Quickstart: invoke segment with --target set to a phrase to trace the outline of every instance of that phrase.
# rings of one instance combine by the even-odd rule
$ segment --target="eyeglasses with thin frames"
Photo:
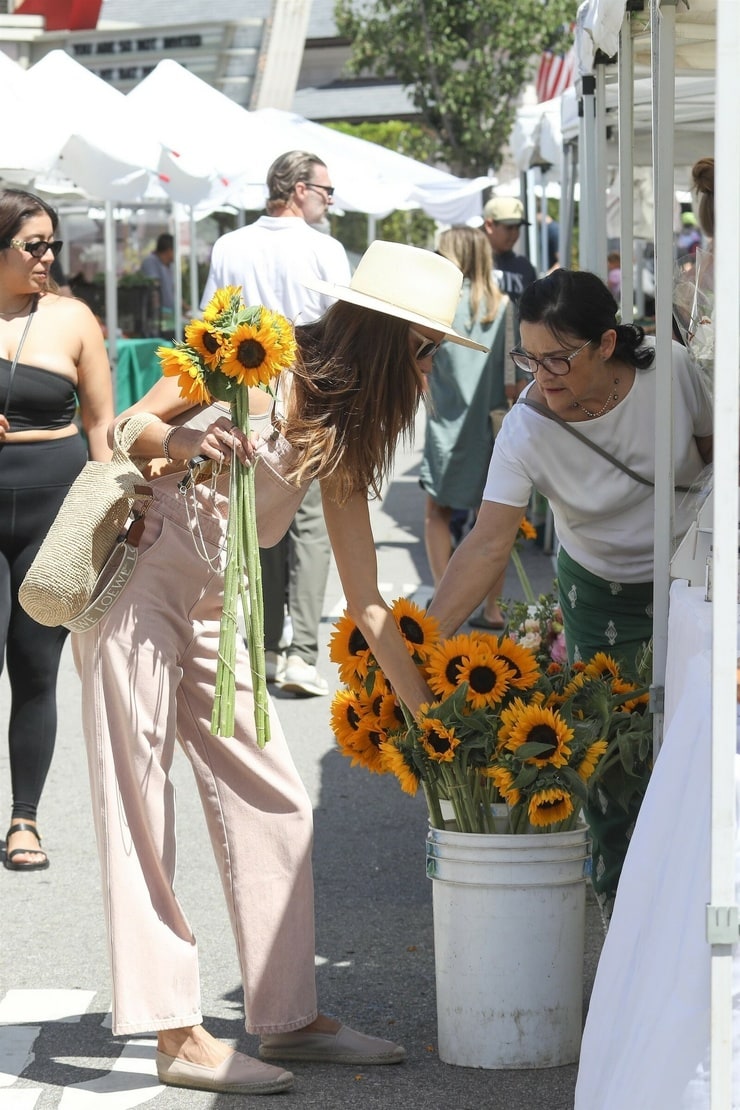
[[[25,251],[36,259],[41,259],[48,251],[52,252],[54,258],[57,258],[61,251],[63,246],[63,241],[53,241],[49,242],[41,240],[30,242],[13,238],[7,241],[7,245],[12,248]]]
[[[535,358],[518,349],[512,349],[509,353],[515,365],[520,369],[534,376],[538,368],[542,367],[550,373],[556,376],[564,376],[570,372],[572,360],[593,341],[588,340],[579,347],[568,356],[547,356],[541,359]]]
[[[443,341],[435,341],[424,335],[412,327],[409,330],[412,335],[421,341],[414,357],[416,361],[422,361],[427,358],[431,357],[439,350],[442,345]]]
[[[327,186],[312,182],[302,182],[308,189],[318,189],[323,191],[326,195],[326,199],[329,201],[333,199],[335,190],[333,186]]]

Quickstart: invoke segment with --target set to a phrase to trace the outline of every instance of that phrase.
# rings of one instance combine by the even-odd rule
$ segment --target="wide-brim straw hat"
[[[449,260],[430,251],[398,243],[376,240],[370,244],[352,276],[349,287],[316,279],[303,280],[304,286],[334,298],[441,332],[452,342],[484,352],[489,348],[459,334],[451,326],[459,303],[463,277],[459,268]]]

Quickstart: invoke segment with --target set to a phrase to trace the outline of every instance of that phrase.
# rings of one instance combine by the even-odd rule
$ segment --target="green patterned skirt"
[[[570,662],[587,661],[598,652],[605,652],[615,658],[629,675],[634,675],[636,659],[651,641],[653,628],[653,582],[629,583],[610,582],[594,575],[578,564],[561,548],[559,552],[557,569],[559,602],[562,611],[566,643]]]
[[[606,581],[592,574],[579,565],[561,548],[558,555],[558,590],[569,660],[587,662],[598,652],[606,652],[618,662],[625,677],[635,677],[637,658],[642,655],[652,638],[653,582],[630,584]],[[610,918],[619,879],[641,802],[648,784],[651,767],[634,768],[630,781],[633,792],[626,809],[616,798],[622,794],[624,770],[616,764],[609,782],[603,780],[592,790],[584,815],[589,825],[592,845],[592,884],[606,921]]]

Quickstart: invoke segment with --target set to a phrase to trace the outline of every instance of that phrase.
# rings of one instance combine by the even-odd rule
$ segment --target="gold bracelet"
[[[171,456],[169,452],[169,442],[174,434],[178,429],[177,425],[170,428],[165,434],[162,445],[164,458],[170,464],[175,461]]]

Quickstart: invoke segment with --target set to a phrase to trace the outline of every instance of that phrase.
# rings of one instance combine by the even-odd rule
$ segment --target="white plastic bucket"
[[[588,856],[587,828],[581,827],[571,832],[529,835],[470,834],[430,828],[427,839],[427,875],[432,878],[439,1056],[444,1062],[463,1066],[497,1069],[539,1068],[571,1064],[578,1060],[582,1028],[583,961],[585,928],[585,862]]]

